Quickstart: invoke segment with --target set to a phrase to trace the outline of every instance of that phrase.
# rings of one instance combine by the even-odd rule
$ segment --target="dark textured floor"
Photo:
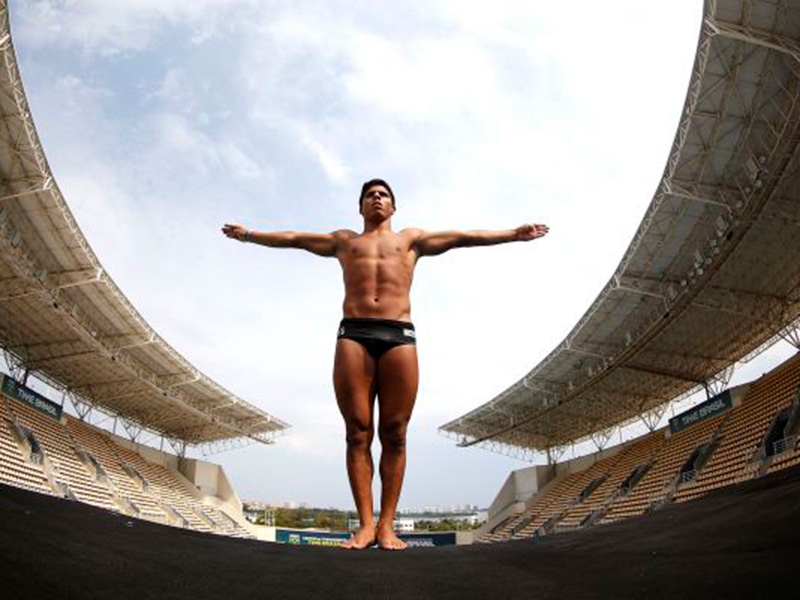
[[[3,598],[57,599],[128,598],[185,598],[231,600],[257,598],[419,598],[553,599],[748,598],[795,597],[800,559],[800,468],[746,483],[684,505],[672,505],[651,515],[617,524],[538,539],[490,545],[414,549],[399,553],[377,551],[351,552],[336,549],[279,545],[206,535],[135,520],[82,505],[0,485],[0,592]]]

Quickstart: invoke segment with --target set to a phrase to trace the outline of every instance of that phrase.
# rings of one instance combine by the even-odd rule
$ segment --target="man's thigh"
[[[406,344],[392,348],[382,355],[378,361],[377,375],[378,389],[378,399],[380,410],[380,419],[382,423],[395,420],[407,421],[412,412],[418,389],[418,367],[416,346],[412,344]]]
[[[333,382],[338,405],[343,416],[348,423],[354,420],[363,426],[372,423],[372,409],[376,391],[376,362],[360,343],[348,339],[339,339],[337,343],[334,364]]]

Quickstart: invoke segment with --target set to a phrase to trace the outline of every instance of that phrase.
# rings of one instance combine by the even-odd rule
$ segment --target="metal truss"
[[[251,445],[255,442],[248,438],[234,438],[236,439],[225,440],[221,440],[217,442],[211,442],[200,445],[200,448],[203,456],[210,456],[224,452],[240,449]]]
[[[84,400],[79,395],[67,392],[63,395],[65,399],[69,400],[80,420],[83,421],[87,420],[91,413],[93,408],[92,404]]]
[[[796,321],[779,332],[780,338],[795,347],[800,352],[800,325]]]
[[[758,46],[786,54],[800,63],[800,44],[797,40],[756,28],[729,23],[725,23],[710,17],[705,21],[715,35]]]
[[[713,377],[704,383],[707,399],[717,395],[726,389],[731,380],[735,370],[735,364],[731,364]]]
[[[549,465],[555,464],[559,462],[564,455],[566,454],[567,450],[567,446],[554,446],[546,449],[547,463]]]
[[[27,370],[22,360],[7,349],[3,347],[3,354],[5,362],[9,369],[11,377],[12,377],[18,381],[23,382],[27,379]]]
[[[187,446],[186,441],[169,437],[165,437],[166,440],[172,448],[176,455],[182,458],[186,456]]]
[[[479,444],[481,448],[496,454],[509,457],[528,462],[532,462],[542,454],[533,448],[528,448],[519,444],[506,443],[495,440],[488,440]],[[458,446],[463,446],[465,441],[467,441],[465,436],[457,435],[443,429],[439,429],[439,434],[455,441]]]
[[[598,431],[591,434],[591,439],[598,451],[604,450],[612,439],[614,435],[618,430],[616,427],[613,427]]]
[[[639,420],[646,426],[651,433],[657,429],[663,417],[666,413],[668,409],[668,405],[665,404],[654,408],[639,415],[638,416]]]

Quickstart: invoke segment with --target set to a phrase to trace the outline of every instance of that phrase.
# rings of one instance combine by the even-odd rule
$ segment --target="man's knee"
[[[367,423],[363,423],[356,421],[351,421],[346,424],[346,442],[348,447],[353,448],[365,449],[370,447],[373,439],[373,429],[371,424]]]
[[[407,420],[394,420],[379,424],[379,436],[383,447],[387,447],[395,449],[404,449],[406,444]]]

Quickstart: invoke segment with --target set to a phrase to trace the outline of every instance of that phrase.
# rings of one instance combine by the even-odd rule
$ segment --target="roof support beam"
[[[154,331],[153,333],[152,331],[146,339],[135,342],[114,347],[114,351],[117,352],[121,350],[149,345],[153,344],[156,340]],[[102,340],[105,342],[106,340]]]
[[[705,381],[694,376],[670,370],[651,367],[647,367],[634,365],[628,363],[620,367],[623,368],[668,378],[683,381],[694,383],[700,385],[704,385]]]
[[[733,217],[733,209],[726,203],[699,195],[681,186],[672,180],[664,180],[665,193],[675,197],[686,199],[691,201],[723,208]]]
[[[11,200],[22,198],[31,195],[47,192],[51,190],[53,186],[53,182],[52,177],[48,177],[43,180],[41,185],[36,187],[5,195],[0,197],[0,203]]]
[[[782,339],[793,346],[800,352],[800,326],[798,326],[798,323],[794,323],[789,326],[783,329],[779,334]]]
[[[754,321],[768,325],[774,324],[774,320],[755,315],[736,309],[717,306],[700,301],[694,300],[691,305],[710,310],[717,313],[729,314],[733,316],[746,318]]]
[[[96,269],[88,269],[77,273],[80,273],[80,278],[71,280],[67,276],[74,273],[68,273],[58,274],[58,278],[54,284],[46,286],[48,290],[60,290],[84,285],[88,284],[101,282],[103,273],[104,272],[102,268]]]
[[[707,18],[706,23],[716,35],[758,46],[786,54],[800,62],[800,45],[795,40],[754,28],[717,21],[711,18]]]
[[[65,289],[95,283],[102,282],[103,268],[97,269],[88,269],[76,271],[67,271],[59,273],[49,273],[43,269],[38,272],[36,278],[37,283],[32,285],[30,281],[25,281],[19,278],[10,280],[0,287],[0,293],[6,292],[0,297],[0,301],[7,301],[26,297],[36,294],[42,294],[48,291]]]
[[[25,364],[28,369],[34,370],[38,370],[44,367],[65,363],[82,360],[90,356],[96,356],[98,352],[91,350],[83,352],[74,353],[38,359],[27,360]]]
[[[123,393],[132,392],[141,392],[143,388],[141,382],[137,379],[128,379],[124,380],[106,381],[86,384],[69,388],[69,392],[81,395],[89,394],[96,397],[104,397],[107,392],[115,393],[120,393],[121,389]]]

